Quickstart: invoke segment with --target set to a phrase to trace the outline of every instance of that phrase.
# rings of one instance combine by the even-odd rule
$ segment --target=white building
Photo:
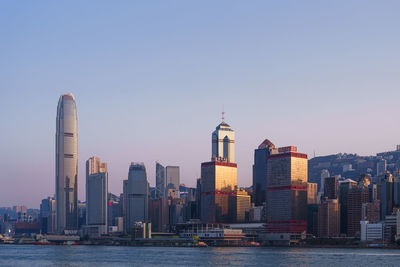
[[[215,131],[212,134],[212,158],[221,161],[226,161],[231,163],[235,163],[235,133],[232,129],[228,124],[224,122],[224,117],[222,117],[222,122],[217,126]]]
[[[361,226],[361,241],[370,242],[368,241],[381,240],[384,238],[384,224],[382,223],[370,223],[367,221],[362,221],[360,222]]]
[[[66,230],[71,233],[77,233],[78,227],[78,202],[77,198],[78,192],[78,139],[77,116],[77,112],[75,100],[73,94],[65,94],[60,97],[57,108],[56,131],[56,173],[55,177],[56,219],[56,231],[61,234]]]

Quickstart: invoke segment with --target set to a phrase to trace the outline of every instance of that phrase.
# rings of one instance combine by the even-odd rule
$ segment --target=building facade
[[[267,139],[262,142],[254,152],[253,178],[254,202],[256,206],[261,206],[266,202],[267,196],[266,198],[267,190],[267,168],[268,156],[274,153],[275,147],[273,143]]]
[[[235,158],[234,147],[235,140],[234,137],[234,132],[228,124],[223,121],[216,128],[216,129],[212,134],[212,157],[210,162],[201,163],[201,178],[200,182],[201,186],[201,204],[201,221],[205,223],[231,223],[235,221],[235,216],[232,212],[232,207],[230,207],[230,199],[232,196],[236,196],[237,180],[237,164],[233,162]]]
[[[131,231],[135,226],[137,222],[148,223],[148,191],[149,193],[146,169],[143,163],[131,163],[129,170],[127,187],[126,190],[126,216],[125,230],[127,233],[131,233]]]
[[[156,198],[163,198],[165,195],[166,188],[165,167],[158,162],[156,162]]]
[[[337,199],[325,199],[320,203],[318,211],[318,236],[321,237],[328,238],[332,237],[339,236],[340,232],[340,208],[339,203]]]
[[[89,235],[93,235],[98,236],[108,233],[108,180],[107,163],[101,163],[100,158],[96,157],[92,157],[86,161],[86,219],[87,227]]]
[[[74,96],[71,94],[65,94],[60,97],[57,108],[56,131],[56,173],[55,177],[56,219],[56,228],[58,233],[76,233],[78,229],[78,209],[77,205],[78,197],[78,137],[77,114],[76,104]]]
[[[307,230],[307,183],[308,163],[306,154],[297,153],[297,147],[285,147],[279,149],[279,154],[269,155],[268,162],[267,201],[267,233],[279,233],[298,234]]]
[[[179,166],[167,166],[165,169],[166,182],[166,186],[167,194],[173,198],[179,198],[180,196],[179,190],[180,180],[180,173]]]

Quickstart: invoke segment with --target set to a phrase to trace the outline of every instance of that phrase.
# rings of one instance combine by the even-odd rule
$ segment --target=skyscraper
[[[281,239],[287,239],[286,243],[297,239],[299,234],[307,230],[307,187],[308,163],[306,154],[297,153],[297,147],[281,147],[278,154],[270,155],[268,159],[267,204],[267,232],[271,242],[277,241]],[[286,238],[281,238],[282,234],[286,234]]]
[[[340,206],[337,199],[330,199],[326,198],[320,203],[318,210],[318,237],[332,237],[340,235]]]
[[[227,223],[234,222],[236,217],[232,212],[229,203],[230,196],[236,195],[237,179],[237,165],[234,161],[234,141],[235,143],[234,132],[228,124],[223,121],[216,128],[216,129],[212,134],[212,157],[210,162],[205,162],[201,164],[201,219],[203,222],[212,223],[216,222],[221,223]]]
[[[253,178],[254,202],[256,206],[262,206],[265,201],[266,203],[267,185],[267,168],[268,156],[272,154],[277,153],[274,144],[267,139],[265,139],[258,147],[254,152]]]
[[[143,163],[131,163],[129,170],[128,178],[128,182],[126,190],[126,217],[125,232],[130,233],[132,228],[134,228],[137,222],[148,223],[148,183],[147,178],[146,169]]]
[[[324,180],[324,197],[328,198],[329,199],[336,199],[337,197],[337,192],[338,178],[336,177],[326,177]]]
[[[166,185],[165,171],[165,167],[163,166],[158,162],[156,162],[156,198],[161,198],[165,197]]]
[[[86,215],[86,219],[87,227],[89,235],[98,235],[107,234],[108,230],[108,211],[107,207],[108,199],[108,182],[107,163],[101,163],[99,157],[92,157],[86,161],[86,209],[87,207]]]
[[[218,161],[224,161],[230,163],[235,163],[235,134],[231,127],[226,123],[224,121],[224,117],[222,117],[222,123],[219,124],[216,129],[212,134],[212,158],[214,158]]]
[[[180,180],[180,176],[179,167],[177,166],[167,166],[165,169],[166,187],[167,195],[170,196],[170,195],[174,198],[178,198],[180,197],[179,188]]]
[[[78,229],[78,215],[77,204],[78,182],[78,138],[77,115],[76,105],[74,97],[72,94],[65,94],[60,97],[57,108],[56,131],[56,173],[55,177],[56,214],[56,228],[58,233],[75,233]]]

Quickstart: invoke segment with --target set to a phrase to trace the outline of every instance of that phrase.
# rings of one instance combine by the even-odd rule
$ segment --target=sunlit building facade
[[[307,183],[308,163],[307,154],[297,153],[297,147],[285,147],[279,149],[279,154],[270,155],[268,159],[267,206],[267,233],[278,233],[299,234],[307,230]]]
[[[212,134],[212,160],[201,164],[201,220],[206,223],[228,223],[235,222],[236,217],[232,212],[231,202],[230,200],[232,196],[236,196],[237,180],[237,164],[233,162],[235,157],[234,150],[234,145],[235,141],[234,136],[234,132],[229,125],[223,121]]]
[[[56,175],[55,179],[56,215],[56,229],[58,233],[76,233],[78,229],[78,212],[77,208],[78,178],[78,137],[77,112],[75,100],[73,94],[65,94],[60,97],[57,108],[56,131]]]

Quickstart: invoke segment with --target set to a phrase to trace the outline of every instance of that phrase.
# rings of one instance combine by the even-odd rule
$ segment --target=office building
[[[267,229],[268,237],[271,241],[277,239],[279,240],[282,233],[286,233],[289,239],[296,239],[299,235],[307,230],[307,184],[308,162],[306,154],[298,153],[296,147],[286,147],[277,149],[280,153],[268,156],[267,206]]]
[[[148,223],[148,183],[147,178],[146,169],[143,163],[131,163],[129,170],[127,187],[126,188],[126,205],[126,216],[125,231],[130,234],[132,229],[138,222],[144,223]]]
[[[347,224],[348,214],[348,194],[351,189],[357,187],[357,182],[354,181],[350,179],[346,179],[346,180],[340,182],[339,185],[339,196],[340,212],[341,232],[343,234],[347,234],[347,228],[348,222]]]
[[[307,204],[310,205],[318,204],[317,194],[318,184],[316,183],[309,183],[308,181],[307,186]]]
[[[77,110],[73,94],[65,94],[60,97],[57,108],[56,131],[56,175],[55,179],[56,215],[56,224],[57,232],[61,234],[63,233],[72,234],[77,233],[78,227],[78,146]]]
[[[53,234],[56,232],[55,225],[55,199],[51,197],[42,200],[41,204],[40,205],[40,212],[39,219],[40,217],[41,230],[42,234]]]
[[[336,199],[337,197],[337,192],[338,178],[336,177],[326,177],[324,180],[324,197],[328,198],[329,199]]]
[[[319,206],[318,213],[318,236],[321,237],[328,238],[338,236],[340,235],[340,207],[339,203],[337,199],[331,199],[325,198],[327,199],[323,200]]]
[[[267,168],[268,156],[272,154],[276,151],[274,144],[267,139],[265,139],[258,147],[254,152],[253,178],[254,202],[256,206],[262,206],[266,202],[267,186]]]
[[[361,218],[362,220],[367,221],[371,223],[375,223],[380,221],[380,215],[381,217],[380,210],[380,202],[379,200],[375,200],[374,202],[363,203],[362,205]]]
[[[88,236],[98,236],[102,235],[107,234],[108,230],[108,180],[107,163],[101,163],[100,158],[96,157],[92,157],[86,161],[86,224],[87,224],[86,228]]]
[[[384,159],[380,159],[377,163],[377,176],[380,176],[385,175],[385,174],[387,170],[387,161]]]
[[[251,197],[245,190],[241,189],[237,189],[235,193],[231,195],[230,200],[231,201],[230,205],[232,216],[233,221],[237,223],[241,223],[248,222],[249,220],[249,215],[251,207]]]
[[[166,184],[165,167],[163,166],[158,162],[156,162],[156,199],[165,197],[166,188]]]
[[[223,121],[216,128],[216,129],[212,134],[212,157],[210,162],[205,162],[201,164],[201,221],[205,223],[231,223],[235,221],[235,219],[232,213],[232,208],[229,208],[229,200],[230,196],[234,195],[237,185],[237,165],[234,161],[234,132],[228,124]]]
[[[393,176],[388,171],[382,178],[379,182],[377,186],[377,194],[381,204],[381,218],[384,219],[386,215],[391,215],[393,211],[394,196],[393,198],[394,189]]]
[[[362,187],[356,186],[358,187],[353,188],[348,192],[347,201],[347,234],[349,237],[360,236],[361,227],[360,222],[362,219],[362,203],[369,203],[369,192],[368,188]]]
[[[383,240],[384,236],[384,224],[382,223],[377,223],[379,222],[374,223],[367,221],[362,221],[360,222],[361,226],[361,238],[360,236],[361,241],[365,242],[369,242],[379,240]]]
[[[180,180],[180,174],[179,167],[177,166],[167,166],[165,169],[166,185],[167,195],[173,198],[179,198],[180,196],[179,190]]]

